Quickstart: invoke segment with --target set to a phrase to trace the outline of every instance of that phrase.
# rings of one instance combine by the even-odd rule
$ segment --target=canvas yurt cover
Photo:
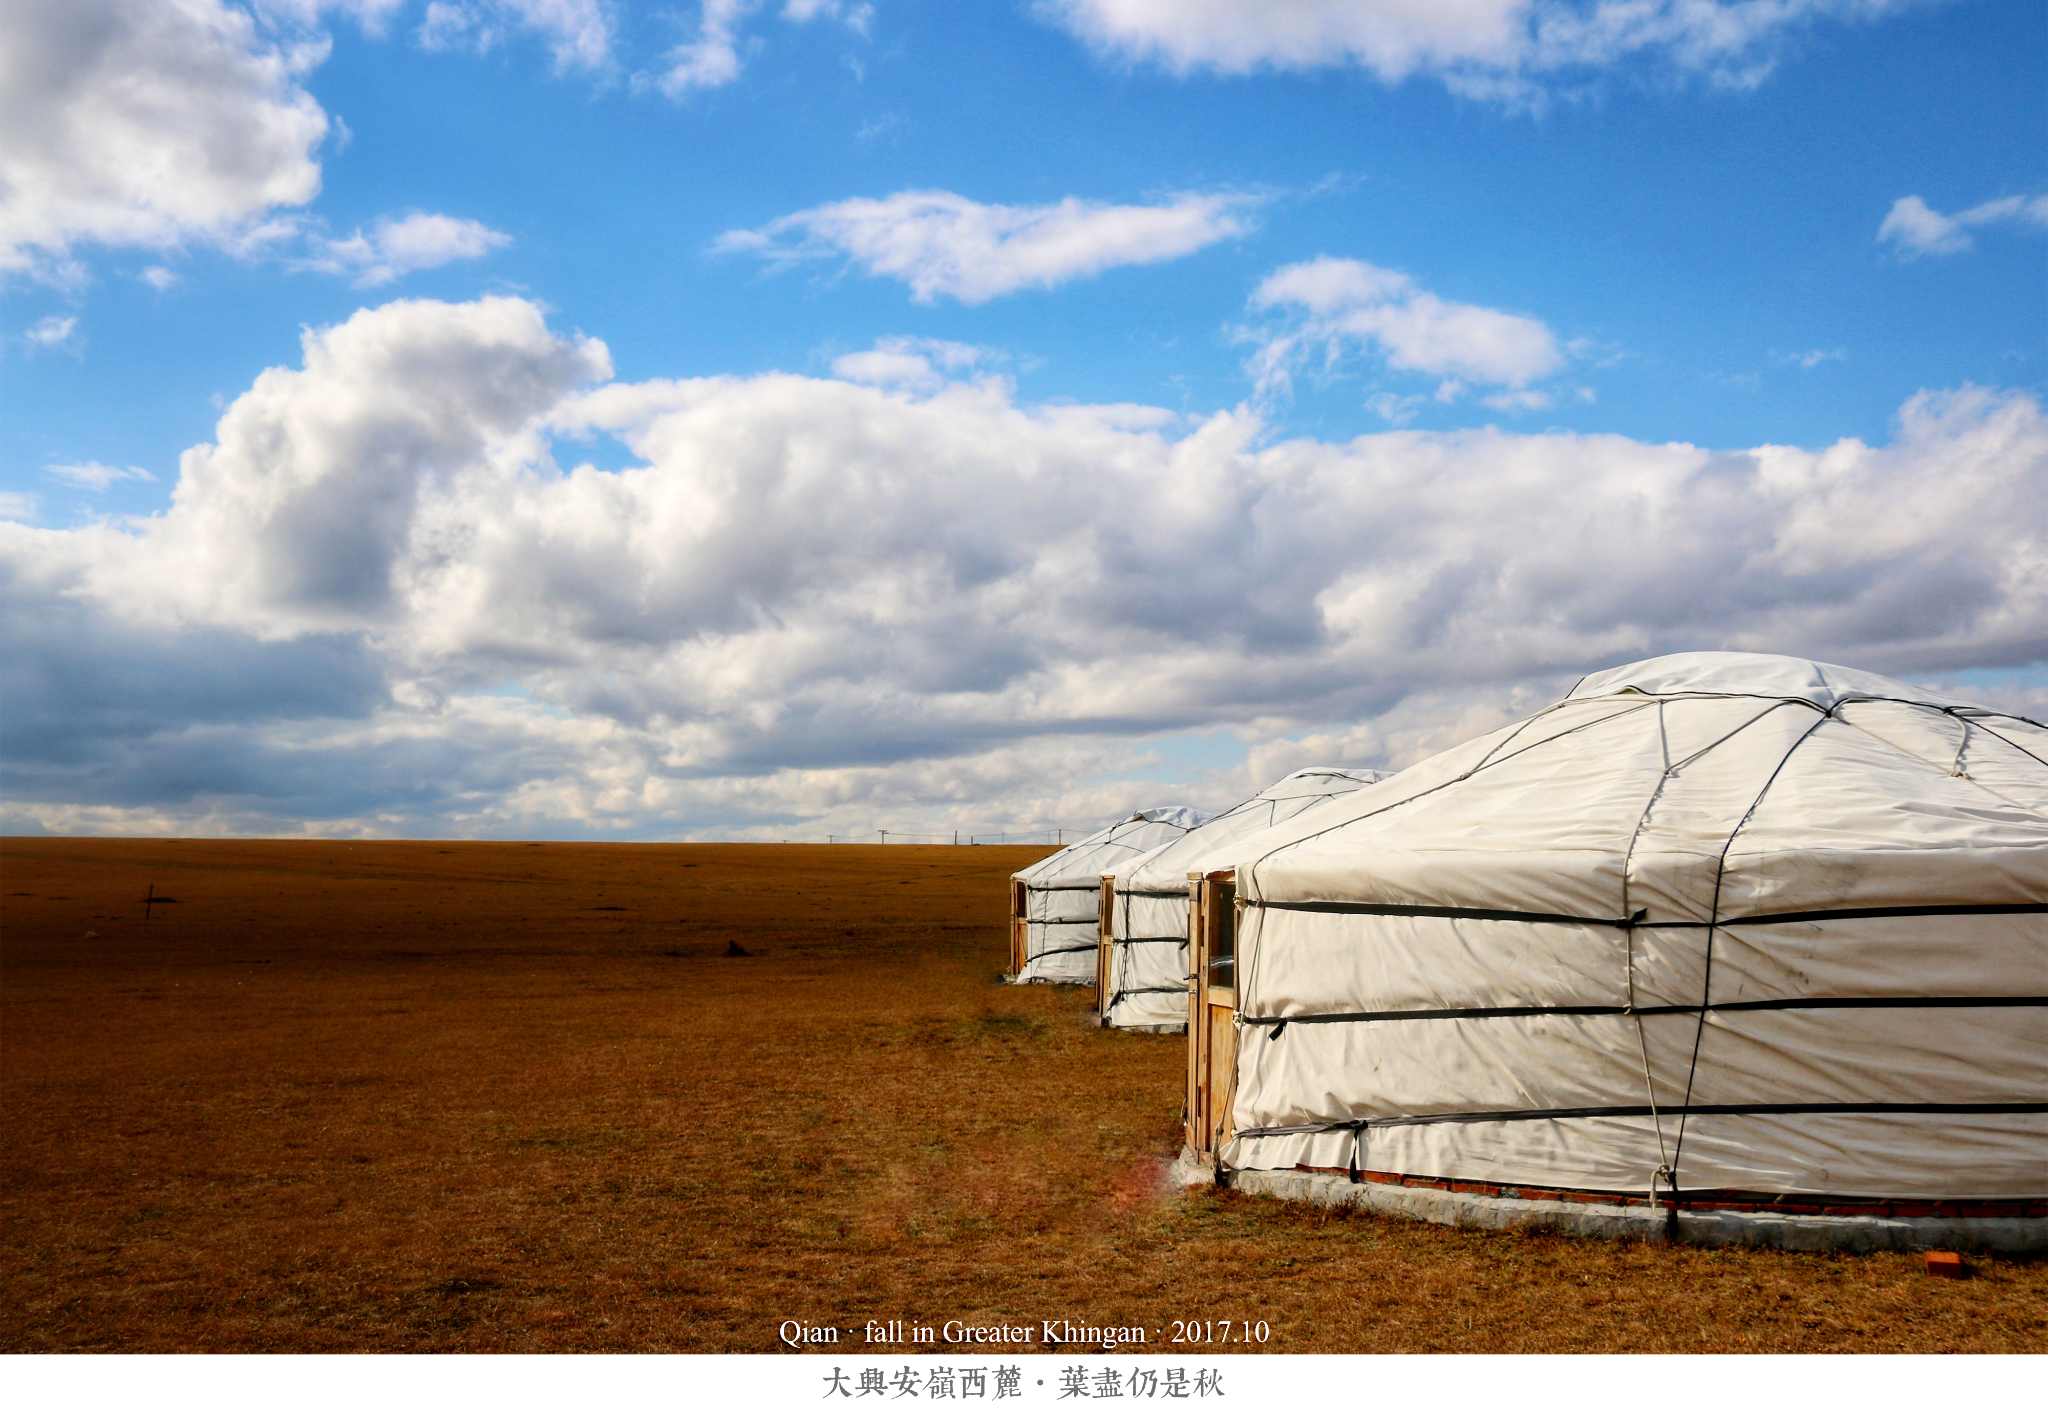
[[[1587,677],[1561,703],[1244,844],[1234,874],[1208,882],[1196,925],[1197,1031],[1190,1039],[1190,1142],[1237,1168],[1334,1167],[1371,1175],[1640,1194],[1656,1190],[1981,1201],[2048,1196],[2048,730],[2030,720],[1967,706],[1881,676],[1785,657],[1701,653],[1658,658]]]
[[[1109,918],[1097,970],[1098,1006],[1104,1025],[1135,1030],[1182,1031],[1188,1022],[1187,947],[1190,873],[1225,861],[1229,846],[1247,835],[1270,828],[1334,798],[1386,778],[1381,770],[1315,767],[1297,771],[1175,840],[1104,875],[1103,887]]]
[[[1119,864],[1174,841],[1206,819],[1201,813],[1183,805],[1140,810],[1011,875],[1011,973],[1016,982],[1093,983],[1096,967],[1101,914],[1101,879]]]

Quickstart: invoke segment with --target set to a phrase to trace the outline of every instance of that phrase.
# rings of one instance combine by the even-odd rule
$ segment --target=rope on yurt
[[[1660,1180],[1676,1195],[1676,1155],[1666,1142],[1647,1047],[1647,1031],[1637,1003],[1635,965],[1636,929],[1648,909],[1631,913],[1631,869],[1634,851],[1646,821],[1673,776],[1717,748],[1726,744],[1776,709],[1780,703],[1769,704],[1719,737],[1676,762],[1672,761],[1665,710],[1666,698],[1655,699],[1662,771],[1642,808],[1625,849],[1622,868],[1622,926],[1626,964],[1626,1013],[1634,1022],[1646,1095],[1658,1153],[1658,1165],[1651,1175],[1648,1188],[1652,1208],[1656,1207]],[[1667,1217],[1667,1234],[1673,1222]]]
[[[1945,771],[1939,764],[1904,747],[1877,733],[1843,717],[1841,723],[1950,778],[1961,779],[1988,794],[2028,813],[2037,813],[2033,807],[1984,784],[1960,769],[1961,751],[1959,747],[1955,767]],[[1963,744],[1968,740],[1966,731]]]
[[[1651,1204],[1655,1207],[1659,1179],[1676,1188],[1672,1157],[1666,1146],[1647,1049],[1646,1029],[1637,1011],[1635,960],[1637,914],[1630,914],[1631,869],[1635,847],[1651,811],[1674,772],[1670,756],[1670,748],[1663,701],[1657,701],[1657,720],[1662,770],[1637,819],[1624,853],[1621,876],[1626,985],[1626,1013],[1633,1019],[1658,1157],[1658,1166],[1651,1174],[1649,1188]]]
[[[1989,725],[1979,727],[1990,735],[2040,763],[2048,766],[2048,761],[2019,743],[2004,735]],[[1952,709],[1944,708],[1944,713],[1964,720],[1968,720]],[[2023,717],[2010,717],[2030,724],[2039,727],[2039,723]]]
[[[1673,1186],[1676,1190],[1676,1172],[1683,1148],[1706,1019],[1710,1010],[1713,955],[1726,862],[1735,839],[1749,822],[1769,790],[1792,757],[1820,727],[1835,718],[1833,711],[1813,708],[1812,703],[1785,701],[1778,705],[1804,705],[1819,711],[1816,719],[1788,747],[1729,834],[1717,859],[1709,922],[1706,930],[1701,997],[1686,1082],[1684,1102],[1681,1108],[1679,1130],[1671,1165]]]

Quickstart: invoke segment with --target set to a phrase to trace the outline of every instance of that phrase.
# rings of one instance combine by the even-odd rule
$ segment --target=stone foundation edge
[[[1224,1169],[1221,1182],[1244,1193],[1333,1207],[1346,1206],[1381,1215],[1456,1227],[1545,1231],[1578,1237],[1715,1246],[1749,1246],[1803,1252],[1945,1251],[2022,1254],[2048,1251],[2048,1219],[2010,1216],[1992,1218],[1832,1216],[1789,1215],[1762,1211],[1678,1210],[1475,1195],[1427,1188],[1350,1181],[1343,1176],[1304,1171]],[[1169,1175],[1181,1187],[1217,1183],[1217,1172],[1184,1150]]]

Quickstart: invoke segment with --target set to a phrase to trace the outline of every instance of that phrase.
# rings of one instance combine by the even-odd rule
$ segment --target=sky
[[[0,830],[8,833],[694,839],[1089,829],[1147,804],[1219,809],[1305,764],[1400,767],[1540,707],[1590,670],[1701,647],[1791,653],[1954,689],[1959,700],[2048,716],[2048,4],[1958,0],[689,0],[11,0],[0,15]]]

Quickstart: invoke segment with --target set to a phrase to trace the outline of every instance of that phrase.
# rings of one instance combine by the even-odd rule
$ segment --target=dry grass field
[[[1002,987],[1004,878],[1039,849],[10,839],[0,850],[0,1100],[0,1346],[19,1351],[774,1351],[783,1319],[858,1328],[868,1319],[1032,1323],[1050,1317],[1165,1330],[1174,1318],[1264,1320],[1273,1351],[2038,1351],[2048,1339],[2048,1263],[1978,1258],[1959,1282],[1926,1277],[1917,1257],[1810,1257],[1467,1233],[1160,1184],[1178,1133],[1182,1041],[1095,1029],[1084,992]]]

